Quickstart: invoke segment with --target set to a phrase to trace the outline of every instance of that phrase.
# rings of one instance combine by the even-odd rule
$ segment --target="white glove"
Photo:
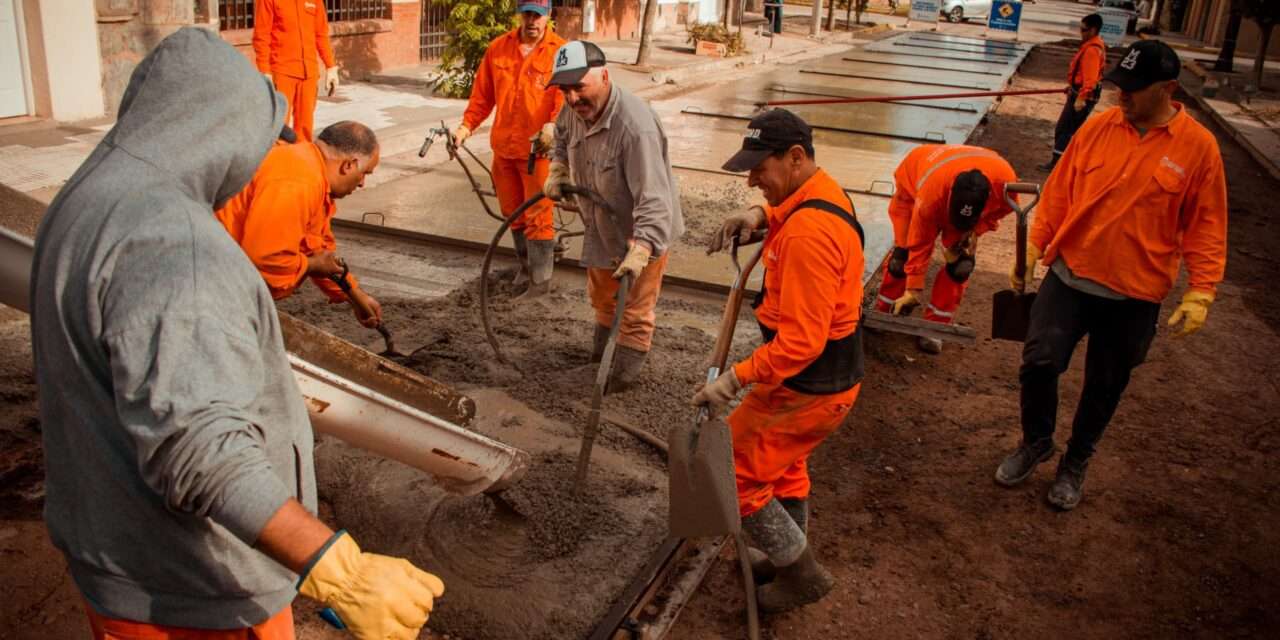
[[[707,406],[709,411],[713,415],[718,415],[736,396],[742,386],[736,376],[735,369],[731,366],[708,385],[699,387],[691,401],[694,406]]]
[[[554,161],[550,163],[548,175],[543,187],[543,193],[549,198],[554,201],[559,201],[564,197],[563,190],[564,186],[570,184],[570,175],[569,167],[564,163]]]
[[[325,83],[326,91],[328,96],[334,96],[339,85],[339,67],[335,66],[326,68],[325,73]]]
[[[707,253],[710,254],[727,249],[732,246],[732,239],[736,236],[740,244],[746,244],[750,239],[754,231],[767,225],[767,215],[762,207],[753,206],[746,211],[729,216],[725,219],[720,229],[711,239],[708,245]]]
[[[460,124],[455,130],[452,135],[453,137],[453,144],[456,146],[460,146],[470,137],[472,133],[471,129],[464,124]]]
[[[555,122],[548,122],[531,138],[531,142],[534,143],[534,152],[541,155],[549,154],[553,150],[554,144]]]

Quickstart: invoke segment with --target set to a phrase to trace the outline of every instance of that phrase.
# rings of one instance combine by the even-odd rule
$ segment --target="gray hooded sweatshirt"
[[[72,577],[92,607],[105,616],[168,625],[213,629],[242,628],[265,621],[296,597],[293,573],[252,548],[265,522],[292,496],[314,511],[315,491],[310,423],[288,363],[273,301],[260,275],[214,217],[213,210],[247,184],[281,129],[286,105],[242,55],[208,31],[187,27],[166,38],[134,71],[120,106],[118,122],[53,201],[37,233],[31,290],[33,341],[47,471],[46,521],[54,544],[65,553]]]

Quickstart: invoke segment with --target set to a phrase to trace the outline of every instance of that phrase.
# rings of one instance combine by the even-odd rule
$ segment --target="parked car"
[[[1137,4],[1132,0],[1101,0],[1099,4],[1099,8],[1107,8],[1118,9],[1126,12],[1129,16],[1126,28],[1126,33],[1131,34],[1135,34],[1138,18]]]
[[[987,19],[991,10],[992,0],[944,0],[941,6],[940,13],[948,22],[957,23],[970,19]]]

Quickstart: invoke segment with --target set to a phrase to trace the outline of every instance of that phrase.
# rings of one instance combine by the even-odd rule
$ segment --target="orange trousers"
[[[277,91],[283,95],[287,102],[290,116],[286,121],[294,130],[300,141],[313,141],[314,113],[316,107],[318,88],[318,76],[306,79],[297,78],[282,74],[273,74],[273,82]]]
[[[940,269],[935,277],[930,296],[930,300],[924,311],[924,319],[944,324],[951,324],[954,320],[954,315],[962,300],[968,285],[968,281],[962,283],[955,280],[944,269]],[[906,279],[893,276],[886,265],[876,304],[877,310],[891,313],[894,301],[906,292]]]
[[[533,176],[527,173],[527,159],[509,159],[495,156],[492,166],[494,186],[503,215],[508,217],[522,204],[530,198],[541,193],[549,172],[549,160],[545,158],[538,158]],[[554,240],[553,207],[551,200],[545,199],[527,209],[520,221],[514,222],[511,226],[511,230],[522,230],[528,240]]]
[[[264,622],[249,628],[230,630],[208,630],[174,627],[107,618],[97,613],[86,602],[85,606],[94,640],[294,640],[294,623],[291,606],[286,607]]]
[[[659,296],[668,255],[665,254],[649,263],[630,287],[625,304],[617,341],[619,345],[646,353],[650,350],[656,317],[655,309]],[[597,324],[608,327],[612,326],[619,281],[612,278],[613,268],[588,268],[588,294],[596,315]]]
[[[807,498],[811,487],[806,461],[812,451],[844,422],[858,396],[860,384],[846,391],[829,395],[813,395],[796,392],[779,384],[755,384],[727,420],[731,431],[740,516],[745,517],[757,511],[774,498]]]

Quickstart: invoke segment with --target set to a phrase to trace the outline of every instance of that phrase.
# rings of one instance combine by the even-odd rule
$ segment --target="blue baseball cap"
[[[518,6],[518,12],[533,12],[543,16],[549,15],[551,8],[551,0],[522,0]]]

